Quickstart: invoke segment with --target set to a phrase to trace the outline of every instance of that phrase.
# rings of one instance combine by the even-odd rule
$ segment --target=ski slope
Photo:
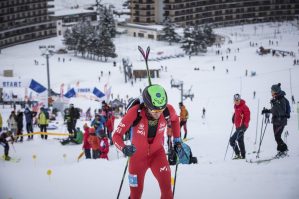
[[[233,94],[240,93],[251,110],[251,119],[249,127],[245,134],[245,143],[248,159],[256,159],[252,152],[258,149],[262,118],[260,114],[262,107],[270,107],[271,85],[280,82],[290,101],[292,92],[296,100],[299,101],[299,65],[293,65],[294,57],[287,56],[257,55],[258,46],[295,52],[298,60],[298,28],[289,22],[248,25],[218,29],[216,33],[223,35],[226,39],[221,48],[211,47],[205,55],[169,59],[149,62],[149,67],[167,66],[167,71],[160,71],[161,78],[151,81],[165,86],[169,99],[169,103],[173,104],[179,114],[180,91],[170,86],[171,78],[184,82],[184,89],[191,89],[195,96],[193,100],[188,99],[184,101],[189,112],[188,129],[188,136],[195,138],[187,142],[198,159],[198,165],[178,165],[175,198],[182,199],[216,199],[223,198],[262,199],[266,198],[277,199],[298,199],[299,171],[298,117],[296,105],[292,105],[292,114],[285,129],[290,133],[287,139],[289,150],[289,157],[259,164],[248,163],[244,160],[231,160],[232,151],[230,147],[224,161],[224,156],[232,126],[231,119],[233,112]],[[68,198],[77,199],[116,198],[126,161],[113,145],[110,149],[109,160],[89,160],[81,159],[78,163],[77,158],[81,151],[82,146],[76,145],[62,146],[57,139],[62,137],[49,136],[48,140],[41,140],[39,136],[35,136],[34,140],[15,144],[10,149],[10,156],[22,158],[19,163],[5,162],[0,160],[0,198],[27,199],[63,199]],[[160,42],[121,35],[114,40],[118,56],[116,60],[117,66],[113,67],[113,59],[106,62],[98,62],[75,57],[71,54],[63,55],[54,55],[50,59],[51,89],[58,91],[62,83],[73,86],[79,81],[80,85],[93,86],[103,89],[106,83],[112,86],[112,93],[120,98],[135,97],[139,95],[139,89],[147,86],[147,79],[137,80],[133,86],[129,83],[124,83],[121,60],[128,57],[135,67],[145,66],[137,47],[151,47],[151,56],[155,57],[160,52],[170,55],[183,52],[178,45],[169,46],[166,42]],[[44,85],[47,85],[45,58],[40,55],[39,45],[55,44],[56,49],[63,47],[60,37],[56,37],[3,49],[0,55],[1,74],[3,69],[13,69],[16,76],[23,78],[33,78]],[[268,158],[276,154],[276,145],[271,124],[267,126],[259,158]],[[145,178],[143,199],[160,198],[160,193],[158,184],[149,169]],[[101,106],[99,102],[73,97],[70,102],[86,111],[90,106],[92,110]],[[129,194],[128,180],[126,176],[120,198],[128,198]],[[50,132],[68,132],[63,124],[62,118],[58,118],[57,123],[58,129]],[[4,123],[11,111],[11,107],[0,107]],[[206,117],[203,121],[201,115],[202,107],[206,107]],[[82,118],[77,125],[82,128],[85,122]],[[256,47],[250,47],[249,42],[258,43]],[[105,74],[99,82],[100,70]],[[58,57],[65,58],[65,62],[58,62]],[[269,45],[269,40],[273,40],[275,45]],[[251,71],[256,72],[256,76],[250,76]],[[220,50],[221,55],[216,55],[216,50]],[[34,60],[38,61],[40,65],[34,65]],[[229,47],[232,53],[225,53]],[[249,76],[244,76],[247,68]],[[253,91],[257,92],[253,100]],[[52,175],[46,175],[50,169]],[[221,56],[225,56],[223,62]],[[211,70],[214,65],[215,71]]]

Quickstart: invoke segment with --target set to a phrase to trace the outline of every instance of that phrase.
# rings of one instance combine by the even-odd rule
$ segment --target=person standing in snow
[[[89,135],[89,128],[87,124],[85,123],[83,126],[84,131],[83,138],[83,145],[82,147],[84,151],[86,159],[91,159],[91,146],[88,141]]]
[[[16,136],[17,130],[17,117],[15,113],[15,111],[11,111],[11,113],[7,121],[8,127],[8,128],[11,132],[13,136]]]
[[[287,124],[287,119],[290,118],[290,105],[289,101],[285,98],[286,93],[285,92],[281,90],[281,84],[280,83],[272,85],[271,90],[272,99],[271,100],[271,109],[263,109],[262,114],[272,113],[272,117],[271,121],[273,125],[274,136],[277,143],[277,147],[278,155],[281,155],[288,151],[288,147],[286,143],[282,140],[281,136],[283,132],[284,128]]]
[[[19,110],[17,112],[17,118],[16,116],[17,120],[17,136],[20,137],[20,142],[23,142],[23,112]],[[18,141],[18,138],[17,139]]]
[[[65,109],[64,114],[65,112],[64,120],[65,120],[67,124],[67,128],[69,133],[71,137],[76,137],[76,123],[78,118],[79,120],[80,116],[79,109],[74,107],[74,104],[70,104],[69,108]]]
[[[43,107],[41,107],[40,110],[40,112],[38,116],[38,125],[40,129],[41,133],[46,133],[47,131],[47,129],[49,121],[49,114],[45,108]],[[46,141],[48,137],[47,133],[46,135],[41,134],[41,138],[44,139],[45,137]]]
[[[108,140],[107,135],[106,133],[102,131],[100,134],[99,144],[100,158],[105,159],[109,160],[108,159],[109,145],[109,144]]]
[[[111,111],[109,114],[108,112],[108,118],[106,122],[107,134],[110,141],[110,144],[113,145],[112,137],[112,133],[114,129],[114,125],[115,117]]]
[[[164,139],[164,132],[167,127],[167,118],[164,117],[163,111],[168,109],[174,138],[174,144],[178,145],[181,143],[180,132],[179,119],[172,105],[168,104],[168,101],[166,92],[162,86],[156,84],[145,87],[142,94],[143,103],[132,106],[124,116],[118,126],[113,136],[113,140],[116,147],[129,157],[129,174],[130,196],[131,199],[141,199],[143,190],[145,173],[150,168],[154,176],[158,181],[161,193],[161,198],[173,199],[171,187],[171,172],[169,163],[166,157],[163,145]],[[124,135],[130,128],[138,116],[139,118],[138,123],[131,128],[132,133],[130,145],[126,145],[123,140]]]
[[[243,100],[239,94],[235,94],[234,97],[234,109],[235,111],[232,118],[232,121],[236,128],[236,130],[232,136],[230,138],[230,144],[232,147],[235,153],[235,155],[234,159],[244,159],[246,158],[246,154],[244,140],[244,134],[247,129],[249,125],[250,119],[250,111],[244,100]]]
[[[28,134],[31,133],[33,133],[33,119],[36,115],[36,112],[31,111],[28,106],[25,108],[24,115],[25,113],[26,125],[26,129]],[[29,135],[28,138],[28,140],[33,139],[33,135]]]
[[[100,145],[100,141],[98,137],[99,136],[96,136],[95,132],[95,128],[91,127],[90,129],[89,127],[89,136],[88,141],[92,149],[92,158],[94,159],[98,159],[100,155],[99,147]]]
[[[182,103],[184,102],[180,102],[179,104],[180,112],[180,129],[183,125],[184,133],[185,131],[184,138],[185,140],[187,137],[187,124],[188,116],[189,118],[188,112],[184,104]]]

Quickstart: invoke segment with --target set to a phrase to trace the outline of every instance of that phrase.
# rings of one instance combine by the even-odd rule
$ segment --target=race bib
[[[137,175],[131,174],[130,173],[128,177],[129,179],[129,183],[130,187],[138,187]]]

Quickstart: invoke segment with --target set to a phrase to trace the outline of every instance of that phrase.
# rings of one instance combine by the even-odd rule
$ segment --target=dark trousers
[[[107,132],[109,140],[110,140],[110,145],[113,145],[112,134],[112,132]]]
[[[245,158],[246,154],[244,140],[244,135],[245,131],[242,131],[236,130],[234,134],[231,136],[230,140],[230,144],[233,148],[236,155],[240,155]]]
[[[7,156],[8,156],[9,149],[9,145],[7,141],[6,140],[2,140],[1,138],[0,142],[0,146],[1,144],[4,148],[4,155]]]
[[[47,125],[43,124],[41,125],[40,126],[40,131],[43,132],[47,132]],[[44,138],[47,139],[48,137],[48,135],[41,135],[41,138],[44,139]]]
[[[183,125],[184,132],[185,132],[184,136],[184,140],[187,136],[187,121],[180,121],[180,129]],[[180,135],[181,137],[181,132]]]
[[[67,127],[69,134],[73,134],[74,136],[72,137],[76,137],[76,120],[71,121],[67,122]]]
[[[98,150],[92,150],[92,158],[94,159],[98,159],[100,155],[100,151]]]
[[[28,123],[30,122],[26,123],[26,129],[28,134],[31,133],[33,133],[33,128],[32,123]],[[33,135],[29,135],[28,138],[31,139],[33,138]]]
[[[287,145],[284,142],[281,137],[282,134],[285,126],[283,125],[273,125],[273,128],[275,140],[277,143],[277,150],[281,152],[287,151],[288,149]]]
[[[84,151],[86,159],[91,159],[91,149],[84,149]]]

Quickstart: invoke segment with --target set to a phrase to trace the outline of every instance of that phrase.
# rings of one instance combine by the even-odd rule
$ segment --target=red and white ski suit
[[[165,154],[164,146],[164,133],[167,126],[167,122],[162,113],[159,119],[157,128],[156,135],[149,145],[148,134],[148,120],[146,116],[146,109],[143,107],[140,113],[141,119],[139,123],[134,127],[131,139],[132,144],[136,147],[136,152],[129,158],[129,177],[134,178],[134,184],[130,183],[130,199],[140,199],[142,195],[145,175],[146,171],[150,168],[159,184],[162,199],[172,199],[171,180],[171,172],[169,164]],[[118,149],[122,150],[125,145],[123,141],[123,136],[133,123],[138,115],[138,110],[140,105],[134,105],[122,119],[114,133],[113,137],[113,141]],[[166,104],[170,114],[170,117],[174,138],[180,138],[180,130],[179,119],[173,107],[169,104]]]

